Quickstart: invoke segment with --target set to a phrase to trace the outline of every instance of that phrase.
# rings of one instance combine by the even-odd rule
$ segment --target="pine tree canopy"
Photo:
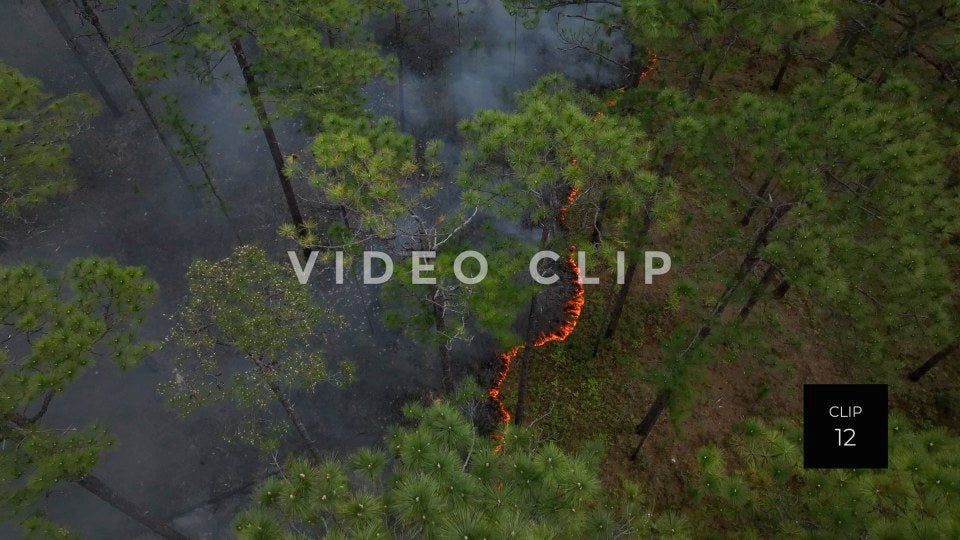
[[[0,63],[0,218],[18,218],[26,210],[36,206],[55,196],[71,191],[75,184],[69,161],[71,150],[67,140],[83,128],[87,120],[98,111],[97,103],[84,94],[72,94],[58,99],[43,91],[38,80],[25,76],[13,68]]]
[[[105,427],[95,422],[78,428],[54,429],[41,423],[49,408],[66,405],[62,394],[102,357],[110,358],[120,370],[130,368],[158,347],[155,342],[139,340],[137,331],[156,293],[157,284],[147,277],[145,268],[122,266],[112,259],[87,258],[73,260],[60,276],[52,277],[37,265],[0,265],[0,310],[5,328],[0,351],[0,510],[0,518],[18,523],[24,531],[39,537],[66,537],[68,531],[50,523],[44,516],[44,500],[60,483],[81,480],[93,469],[103,451],[113,444],[113,439]]]
[[[698,452],[699,476],[693,492],[701,507],[693,514],[703,527],[756,537],[854,538],[952,538],[960,534],[960,448],[957,438],[940,429],[916,429],[901,418],[890,418],[890,468],[853,470],[803,469],[800,431],[795,424],[783,422],[770,424],[754,419],[745,422],[727,450],[708,445]]]
[[[258,486],[253,505],[238,517],[235,524],[239,539],[270,539],[312,537],[337,538],[557,538],[609,538],[621,534],[634,535],[637,527],[669,527],[667,519],[656,522],[641,512],[635,512],[635,492],[619,501],[604,498],[597,472],[595,454],[571,455],[550,442],[538,441],[529,430],[511,426],[495,438],[479,433],[464,411],[475,411],[476,405],[459,407],[450,401],[409,405],[403,409],[408,420],[389,434],[386,449],[360,449],[344,460],[329,459],[318,465],[294,458],[276,475]],[[478,393],[468,388],[460,391],[463,396]]]

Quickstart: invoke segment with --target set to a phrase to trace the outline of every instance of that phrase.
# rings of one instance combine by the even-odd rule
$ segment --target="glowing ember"
[[[523,345],[517,345],[500,355],[500,364],[494,384],[488,391],[488,393],[497,409],[498,415],[502,423],[509,423],[511,416],[507,410],[501,396],[501,392],[502,386],[509,372],[512,362],[524,347]]]
[[[554,341],[563,341],[571,334],[577,325],[585,299],[585,291],[580,278],[580,271],[575,259],[576,246],[570,245],[570,255],[567,260],[574,277],[571,281],[574,287],[574,294],[563,304],[564,320],[560,327],[542,334],[533,341],[533,346],[538,347]],[[501,393],[503,384],[508,374],[513,361],[525,347],[522,343],[511,348],[499,356],[500,363],[493,386],[488,390],[488,394],[492,400],[502,423],[509,423],[511,416],[503,401]],[[578,194],[577,188],[572,188],[566,199],[566,204],[560,209],[558,220],[562,222],[566,220],[566,214]],[[502,434],[494,434],[494,440],[502,440]]]
[[[655,52],[648,48],[648,64],[645,70],[638,75],[640,79],[646,78],[655,68],[658,58]]]
[[[558,214],[558,219],[561,223],[566,221],[566,215],[570,207],[575,201],[579,191],[576,187],[570,188],[570,190],[566,198],[566,204],[561,207]],[[576,166],[577,160],[573,158],[572,163]]]

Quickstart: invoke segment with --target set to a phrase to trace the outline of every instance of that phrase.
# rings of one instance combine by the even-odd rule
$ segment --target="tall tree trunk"
[[[367,322],[369,331],[371,335],[376,333],[377,326],[373,312],[381,310],[380,297],[376,295],[372,301],[368,289],[364,286],[361,269],[360,274],[355,276],[351,274],[351,280],[356,286],[358,296],[362,299],[364,315]],[[343,226],[349,231],[353,230],[350,225],[348,209],[344,204],[340,204],[339,209]],[[305,254],[309,251],[305,249]]]
[[[397,50],[398,67],[397,72],[398,100],[398,120],[400,132],[405,130],[405,109],[404,82],[403,78],[404,64],[403,60],[405,52],[405,37],[406,27],[400,20],[407,15],[398,13],[395,16],[395,30],[398,39]]]
[[[420,4],[426,16],[427,26],[427,42],[432,42],[432,28],[433,16],[431,8],[431,4],[434,0],[420,0]],[[432,73],[435,67],[435,55],[427,55],[428,63],[428,71]]]
[[[83,12],[83,16],[92,26],[105,46],[131,88],[135,97],[144,111],[156,133],[161,143],[173,162],[178,174],[189,188],[190,184],[189,177],[175,149],[163,131],[157,118],[146,99],[146,94],[125,64],[118,50],[114,47],[110,36],[106,33],[96,12],[92,7],[89,0],[81,0],[81,5]],[[196,202],[200,202],[192,188],[190,191]]]
[[[790,39],[791,40],[784,44],[783,50],[784,54],[782,62],[775,78],[771,85],[771,90],[778,91],[782,84],[786,72],[793,59],[793,44],[803,36],[803,31],[796,31]]]
[[[524,420],[529,370],[529,365],[532,360],[532,351],[535,339],[534,327],[533,326],[538,295],[536,292],[531,299],[524,339],[524,346],[517,359],[520,363],[520,369],[516,410],[514,417],[514,424],[521,425]],[[549,220],[545,220],[541,225],[540,251],[546,249],[549,242],[551,228]],[[553,223],[559,220],[554,218]]]
[[[446,330],[444,309],[446,301],[444,295],[438,286],[431,287],[432,296],[431,300],[435,324],[435,328],[440,337],[437,350],[440,363],[443,389],[447,393],[452,393],[454,385],[452,365],[448,348],[448,340],[445,335]]]
[[[771,217],[758,233],[735,274],[728,282],[724,291],[719,298],[710,313],[685,349],[679,355],[676,361],[681,362],[691,350],[695,350],[711,333],[714,320],[721,316],[732,295],[744,282],[748,273],[752,270],[759,260],[759,252],[766,244],[770,234],[785,214],[793,207],[794,203],[789,203],[778,206]],[[640,439],[637,448],[631,456],[636,456],[666,405],[671,393],[671,389],[667,388],[661,390],[641,424],[636,428]]]
[[[190,152],[201,170],[206,182],[208,188],[218,203],[218,208],[230,227],[233,234],[238,243],[243,243],[243,241],[238,228],[231,216],[229,212],[229,207],[216,188],[211,174],[201,157],[194,148],[190,147]]]
[[[680,354],[677,360],[682,360],[686,355],[700,345],[711,333],[713,322],[723,314],[730,299],[745,281],[749,273],[759,261],[759,252],[766,245],[769,236],[779,221],[792,207],[793,203],[782,205],[776,209],[773,215],[759,232],[736,272],[728,281],[723,291],[698,331],[684,350]]]
[[[771,85],[770,89],[774,91],[779,91],[783,81],[786,72],[792,60],[793,56],[792,45],[788,43],[784,48],[784,56],[778,71]]]
[[[614,336],[627,298],[629,296],[630,286],[634,278],[637,269],[639,265],[639,260],[635,257],[631,257],[625,272],[624,278],[624,282],[618,290],[616,296],[612,305],[608,323],[601,338],[605,340]],[[599,347],[599,340],[597,347]]]
[[[52,4],[52,0],[41,0],[41,4],[67,45],[73,53],[77,61],[90,79],[93,85],[102,98],[104,103],[114,116],[118,117],[122,116],[122,112],[117,105],[87,60],[84,48],[75,40],[68,23],[63,16],[58,7]]]
[[[610,309],[605,330],[595,344],[592,357],[596,356],[603,341],[610,338],[614,335],[618,325],[626,299],[628,298],[632,283],[639,261],[635,256],[631,256],[626,270],[624,282],[617,291]],[[658,171],[658,184],[654,192],[646,200],[643,209],[643,218],[642,223],[635,238],[645,239],[651,229],[653,221],[652,213],[656,199],[664,184],[666,178],[672,168],[672,164],[679,150],[678,148],[673,148],[666,155]]]
[[[602,243],[603,225],[602,221],[603,219],[603,214],[609,202],[607,197],[604,197],[599,204],[594,219],[594,224],[591,236],[591,243],[599,247]]]
[[[52,391],[48,391],[45,395],[37,412],[33,415],[26,419],[26,423],[31,424],[36,424],[41,420],[48,410],[53,398],[55,397],[55,393]]]
[[[514,423],[518,425],[523,425],[525,418],[525,409],[527,398],[527,392],[529,372],[529,366],[532,360],[533,339],[533,325],[537,301],[537,294],[531,299],[530,308],[528,314],[525,343],[517,359],[520,364],[520,369],[518,385],[517,402],[514,417]]]
[[[718,300],[708,319],[712,319],[722,314],[730,298],[743,282],[748,274],[759,261],[759,252],[766,246],[770,234],[786,213],[792,208],[794,203],[787,203],[777,207],[770,218],[759,231],[737,271],[728,282],[723,293]]]
[[[764,293],[775,275],[777,270],[776,266],[770,264],[767,269],[754,289],[751,293],[747,301],[739,313],[739,320],[742,322],[747,319],[753,308]]]
[[[462,28],[461,30],[462,22],[462,15],[460,5],[460,0],[456,0],[455,7],[456,11],[457,23],[457,30],[458,48],[462,48]]]
[[[517,55],[518,53],[518,15],[513,15],[513,44],[512,67],[511,72],[513,77],[516,78]]]
[[[285,171],[284,160],[272,123],[268,115],[257,83],[244,50],[238,38],[232,42],[232,49],[242,73],[249,95],[269,148],[292,220],[302,234],[304,227],[304,223],[297,199],[290,181]]]
[[[917,382],[929,371],[943,360],[955,352],[960,346],[960,342],[955,342],[948,345],[930,357],[925,363],[914,370],[907,377],[913,382]]]
[[[309,434],[304,423],[294,408],[292,403],[277,383],[271,383],[270,388],[281,405],[292,424],[305,444],[312,457],[318,462],[321,460],[321,452]]]
[[[635,460],[639,454],[645,442],[655,426],[659,418],[667,406],[672,392],[668,389],[664,389],[659,391],[654,401],[648,409],[644,417],[636,427],[636,432],[639,437],[638,444],[629,456],[629,460]]]
[[[771,183],[772,183],[772,176],[766,179],[761,185],[757,191],[748,208],[741,220],[741,226],[745,226],[749,225],[753,217],[762,204],[763,198],[767,193]]]
[[[119,494],[100,479],[92,474],[89,474],[75,482],[79,485],[102,500],[163,538],[170,540],[188,540],[188,537],[174,529],[168,524],[137,504]]]

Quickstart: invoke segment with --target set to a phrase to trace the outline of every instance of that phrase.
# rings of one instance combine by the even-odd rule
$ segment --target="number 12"
[[[852,442],[854,438],[855,434],[855,430],[851,428],[841,429],[837,428],[833,430],[837,433],[839,446],[855,446],[857,444]],[[849,431],[849,436],[844,443],[843,436]]]

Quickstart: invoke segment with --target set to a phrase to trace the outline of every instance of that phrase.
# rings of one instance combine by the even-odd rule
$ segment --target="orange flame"
[[[574,330],[578,323],[585,300],[585,291],[580,276],[580,270],[575,258],[576,246],[570,245],[570,256],[566,259],[575,277],[570,281],[574,287],[573,295],[563,304],[564,320],[560,327],[544,333],[537,337],[531,344],[535,347],[539,347],[551,342],[565,340]],[[494,383],[488,391],[490,397],[497,411],[501,423],[509,423],[512,418],[502,399],[502,386],[510,370],[512,362],[526,346],[521,344],[515,346],[500,354],[499,359],[500,363]],[[566,199],[566,204],[560,208],[558,215],[558,221],[565,221],[567,212],[578,194],[578,189],[574,187],[570,191]],[[493,438],[502,441],[502,434],[495,434]],[[502,444],[497,447],[498,452]]]
[[[572,281],[575,293],[564,303],[564,322],[560,327],[541,335],[533,341],[533,346],[538,347],[551,342],[566,340],[576,327],[585,301],[585,291],[581,281],[579,267],[574,257],[576,246],[570,246],[570,257],[566,260],[575,276]],[[510,370],[512,363],[526,345],[519,344],[500,354],[499,359],[500,363],[494,383],[487,392],[493,402],[502,423],[509,423],[512,418],[502,399],[502,387]],[[566,221],[566,214],[578,195],[579,190],[574,186],[568,193],[565,205],[561,207],[557,218],[561,223]],[[659,60],[657,54],[651,49],[647,49],[648,57],[648,64],[644,71],[639,74],[639,79],[644,79],[654,71]],[[617,99],[609,99],[606,104],[614,107],[617,103]],[[503,434],[497,433],[492,436],[496,440],[503,441]],[[579,162],[575,158],[571,160],[571,165],[577,166]],[[625,88],[617,88],[618,93],[625,93]],[[597,118],[601,117],[603,113],[597,110]],[[502,443],[495,448],[498,452],[502,447]]]
[[[566,204],[561,207],[558,213],[557,219],[561,222],[565,222],[567,213],[570,207],[574,203],[579,192],[578,188],[572,187],[569,192],[565,200]],[[576,159],[571,160],[575,166],[577,162]]]
[[[499,355],[500,364],[493,386],[488,390],[488,394],[492,400],[497,410],[498,416],[502,423],[510,423],[511,416],[505,405],[501,396],[502,386],[510,370],[512,362],[524,347],[524,345],[517,345]]]
[[[648,64],[645,70],[638,75],[640,79],[646,78],[656,67],[656,63],[658,62],[658,58],[655,52],[650,49],[647,49],[648,55]]]

